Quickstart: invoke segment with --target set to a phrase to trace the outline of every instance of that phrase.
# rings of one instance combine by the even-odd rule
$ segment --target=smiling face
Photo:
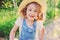
[[[37,19],[36,18],[38,14],[38,11],[35,4],[31,4],[29,5],[28,5],[26,13],[26,17],[31,20]]]
[[[27,18],[31,20],[38,19],[42,18],[42,16],[39,17],[39,14],[41,14],[41,5],[36,2],[30,2],[32,3],[28,3],[21,11],[24,18]]]

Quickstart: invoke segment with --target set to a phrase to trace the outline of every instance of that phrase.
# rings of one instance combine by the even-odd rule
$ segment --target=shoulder
[[[17,26],[21,26],[22,24],[23,18],[19,16],[16,20],[15,23]]]
[[[39,20],[38,20],[36,24],[37,24],[37,29],[41,30],[40,31],[44,28],[43,23],[43,21]]]
[[[37,25],[43,25],[43,21],[39,20],[35,21],[37,22]]]

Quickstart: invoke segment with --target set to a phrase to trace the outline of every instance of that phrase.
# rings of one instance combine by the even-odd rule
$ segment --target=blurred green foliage
[[[3,4],[2,7],[5,8],[13,7],[13,5],[10,1],[6,2],[2,1]]]
[[[0,3],[0,37],[9,37],[10,32],[12,28],[14,25],[16,19],[18,15],[17,14],[17,8],[18,7],[14,8],[14,2],[17,3],[17,7],[22,0],[13,0],[15,1],[11,0],[1,0]],[[20,33],[18,32],[18,30],[16,34]]]
[[[14,7],[14,5],[20,6],[18,5],[20,4],[22,0],[0,0],[0,8],[10,8]]]
[[[47,11],[47,17],[46,15],[47,19],[51,19],[55,17],[55,8],[56,4],[55,6],[55,0],[48,0],[47,3],[48,8]]]
[[[59,10],[60,8],[60,0],[59,1],[57,7]]]
[[[11,30],[14,24],[17,17],[16,13],[14,12],[13,8],[9,8],[11,9],[0,9],[1,10],[0,13],[0,37],[8,37]]]
[[[56,8],[58,9],[57,17],[58,15],[60,18],[60,0],[59,0],[57,6],[56,4]]]
[[[46,25],[53,21],[53,20],[55,17],[55,8],[56,4],[55,6],[55,0],[47,0],[47,8],[48,6],[46,14],[46,19],[44,23],[44,25]]]

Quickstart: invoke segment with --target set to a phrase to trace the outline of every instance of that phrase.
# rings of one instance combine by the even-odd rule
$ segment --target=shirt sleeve
[[[22,18],[20,17],[18,17],[16,21],[15,22],[15,23],[17,26],[21,26],[22,24]]]
[[[44,28],[43,23],[42,21],[37,21],[37,27],[40,32],[43,28]]]

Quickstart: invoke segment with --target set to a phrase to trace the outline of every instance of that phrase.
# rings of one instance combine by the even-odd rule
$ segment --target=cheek
[[[29,17],[30,13],[29,11],[26,11],[26,17]]]
[[[28,9],[26,12],[26,16],[29,14]]]
[[[27,15],[31,12],[27,10],[26,12],[26,16]]]
[[[35,16],[36,17],[39,15],[36,13]]]

